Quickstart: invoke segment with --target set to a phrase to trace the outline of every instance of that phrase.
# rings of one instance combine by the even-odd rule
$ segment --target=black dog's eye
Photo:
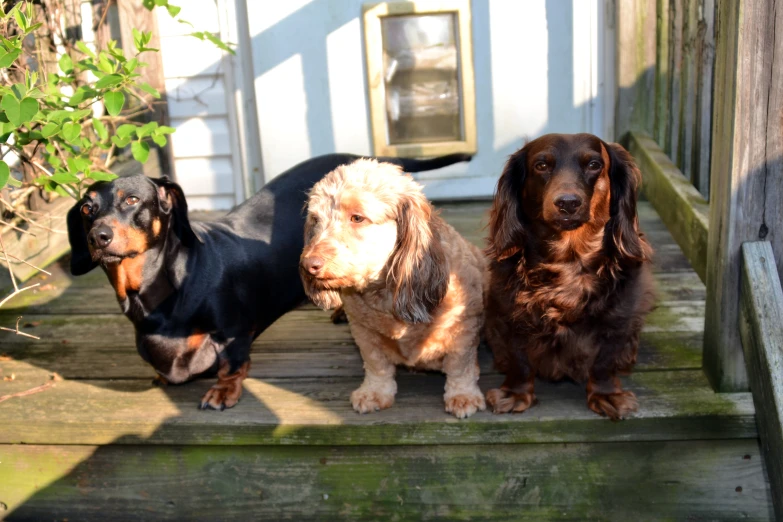
[[[599,170],[602,168],[602,164],[600,162],[593,160],[587,166],[589,170]]]
[[[84,203],[81,207],[80,211],[83,215],[88,216],[91,214],[92,210],[92,206],[88,203]]]
[[[134,196],[129,196],[125,199],[125,203],[130,206],[132,206],[138,203],[139,202],[139,198]]]
[[[548,166],[546,162],[540,161],[534,165],[534,169],[540,172],[545,172],[548,168]]]
[[[351,222],[356,223],[360,223],[364,221],[366,219],[362,216],[358,215],[352,215],[350,219],[351,219]]]

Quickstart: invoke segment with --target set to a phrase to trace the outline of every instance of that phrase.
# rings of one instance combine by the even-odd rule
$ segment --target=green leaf
[[[20,101],[20,117],[23,124],[31,122],[39,109],[39,105],[37,100],[30,97],[26,97]]]
[[[104,101],[106,108],[110,115],[117,116],[121,111],[125,102],[125,97],[124,93],[115,91],[111,91],[106,93],[104,97]]]
[[[165,136],[157,134],[152,134],[152,139],[159,147],[163,147],[167,144],[167,140]]]
[[[145,163],[148,159],[149,155],[149,146],[146,142],[140,141],[134,141],[131,146],[131,151],[134,158],[141,163]]]
[[[77,121],[92,113],[92,109],[82,109],[73,111],[65,110],[56,110],[49,113],[46,118],[49,121],[57,123],[61,123],[66,120]]]
[[[130,138],[121,138],[115,135],[111,137],[111,140],[113,144],[119,148],[123,148],[127,146],[131,142]]]
[[[174,128],[169,126],[161,125],[163,126],[159,126],[156,130],[156,134],[171,134],[175,132],[177,130]]]
[[[132,58],[123,64],[123,69],[129,74],[133,73],[139,66],[139,60],[136,58]]]
[[[72,106],[76,106],[88,98],[92,98],[97,95],[96,91],[90,88],[85,86],[80,86],[74,93],[69,100],[68,104]]]
[[[69,172],[60,172],[48,177],[48,181],[54,182],[60,184],[64,184],[77,183],[81,180],[76,175]]]
[[[167,9],[169,13],[169,15],[173,18],[177,16],[181,10],[181,8],[176,6],[171,5],[167,5]]]
[[[122,82],[123,81],[123,77],[119,75],[115,74],[109,74],[100,79],[95,85],[95,87],[100,89],[105,88],[112,87]]]
[[[22,13],[20,9],[14,12],[14,16],[16,21],[22,32],[26,32],[26,30],[28,23],[26,16]]]
[[[71,74],[74,68],[73,66],[73,62],[70,56],[67,53],[63,54],[58,63],[61,71],[66,74]]]
[[[135,125],[129,124],[123,124],[118,127],[116,131],[116,135],[121,139],[125,139],[130,137],[136,132],[137,128]]]
[[[55,135],[60,131],[60,127],[56,123],[50,122],[45,125],[41,130],[41,133],[44,138],[48,138]]]
[[[65,140],[70,141],[74,141],[80,136],[82,128],[80,124],[72,122],[67,122],[62,125],[62,135]]]
[[[216,46],[221,49],[233,55],[236,54],[234,50],[230,48],[227,44],[212,34],[205,31],[204,36]]]
[[[45,94],[37,88],[32,88],[27,94],[27,96],[32,98],[39,99],[46,97],[46,94]]]
[[[89,159],[79,156],[76,157],[72,157],[67,159],[67,163],[69,171],[73,173],[77,173],[87,171],[91,165],[91,161]]]
[[[142,0],[142,4],[146,9],[151,10],[155,7],[155,3],[154,0]]]
[[[92,121],[93,126],[97,134],[101,141],[106,141],[108,138],[108,132],[105,126],[99,119],[93,118]]]
[[[0,102],[0,106],[5,112],[5,114],[9,121],[16,127],[21,126],[21,114],[19,102],[12,95],[5,95]]]
[[[144,48],[142,33],[137,29],[133,27],[132,34],[134,45],[139,53]]]
[[[22,182],[18,180],[13,177],[9,177],[7,181],[7,184],[15,188],[21,188],[22,186]]]
[[[7,68],[11,66],[21,53],[21,49],[14,49],[16,50],[8,51],[0,50],[0,68]]]
[[[88,177],[96,181],[111,181],[117,178],[118,176],[114,174],[110,173],[100,172],[91,172]]]
[[[115,68],[113,63],[109,59],[109,55],[104,52],[99,53],[99,57],[97,65],[100,70],[108,74],[115,72]]]
[[[7,183],[10,177],[10,169],[8,165],[4,161],[0,161],[0,189],[2,189]]]
[[[87,47],[87,46],[83,41],[79,40],[80,41],[77,41],[75,45],[79,51],[80,51],[84,54],[91,57],[91,58],[95,59],[96,57],[95,53]]]
[[[158,127],[158,123],[153,121],[146,124],[136,129],[136,133],[139,138],[143,138],[151,135],[156,128]]]
[[[151,87],[148,83],[144,82],[141,83],[137,85],[137,87],[151,95],[155,98],[158,99],[162,96],[160,94],[155,88]]]

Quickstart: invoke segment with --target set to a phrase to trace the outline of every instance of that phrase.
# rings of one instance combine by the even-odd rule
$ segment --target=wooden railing
[[[618,136],[630,131],[643,132],[652,137],[688,180],[709,200],[709,188],[714,66],[715,54],[715,28],[716,0],[636,0],[631,2],[617,2],[618,28],[618,73],[619,87],[616,120]]]
[[[743,263],[741,285],[740,318],[740,332],[756,413],[757,424],[761,440],[761,446],[766,462],[777,520],[783,520],[783,291],[777,270],[773,251],[770,242],[748,242],[742,245]]]

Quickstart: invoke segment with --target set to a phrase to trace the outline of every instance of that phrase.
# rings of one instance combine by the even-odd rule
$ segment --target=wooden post
[[[740,251],[743,241],[769,240],[778,262],[777,271],[783,269],[783,134],[783,59],[783,4],[774,0],[720,0],[718,7],[711,167],[710,206],[707,270],[707,292],[703,362],[705,371],[715,389],[721,391],[747,390],[748,383],[738,327],[741,259]]]
[[[133,42],[132,29],[136,29],[141,32],[152,32],[152,37],[147,47],[160,49],[160,41],[156,13],[143,7],[140,0],[118,0],[117,5],[121,30],[122,47],[128,57],[136,52]],[[154,100],[152,113],[147,117],[147,121],[156,121],[162,125],[169,125],[169,120],[166,99],[165,79],[160,53],[148,52],[141,55],[141,60],[149,65],[136,71],[143,76],[139,79],[146,82],[161,93],[161,100]],[[159,151],[160,173],[173,175],[173,163],[171,159],[170,144],[162,149],[155,147]],[[149,167],[145,166],[145,174]]]

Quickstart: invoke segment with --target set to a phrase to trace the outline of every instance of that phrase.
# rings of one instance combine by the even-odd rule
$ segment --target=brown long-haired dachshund
[[[359,160],[333,171],[312,188],[307,205],[308,212],[305,224],[305,241],[300,268],[305,291],[316,305],[327,308],[343,305],[354,337],[364,361],[365,377],[363,384],[350,396],[353,407],[360,414],[391,407],[396,393],[395,366],[401,364],[422,369],[441,370],[446,374],[445,410],[462,419],[485,407],[485,400],[478,386],[477,348],[483,323],[484,295],[488,285],[486,261],[481,251],[463,238],[437,215],[417,184],[397,166],[372,160]]]
[[[622,389],[617,374],[629,371],[634,364],[644,316],[652,309],[654,298],[650,263],[652,250],[638,228],[636,204],[641,175],[628,152],[619,145],[606,143],[591,134],[549,134],[530,142],[510,157],[500,178],[490,217],[488,254],[490,258],[491,285],[487,311],[486,335],[498,368],[506,376],[501,388],[488,391],[487,400],[495,413],[523,412],[535,403],[534,377],[556,380],[567,378],[586,383],[588,408],[615,421],[638,409],[635,394]]]

